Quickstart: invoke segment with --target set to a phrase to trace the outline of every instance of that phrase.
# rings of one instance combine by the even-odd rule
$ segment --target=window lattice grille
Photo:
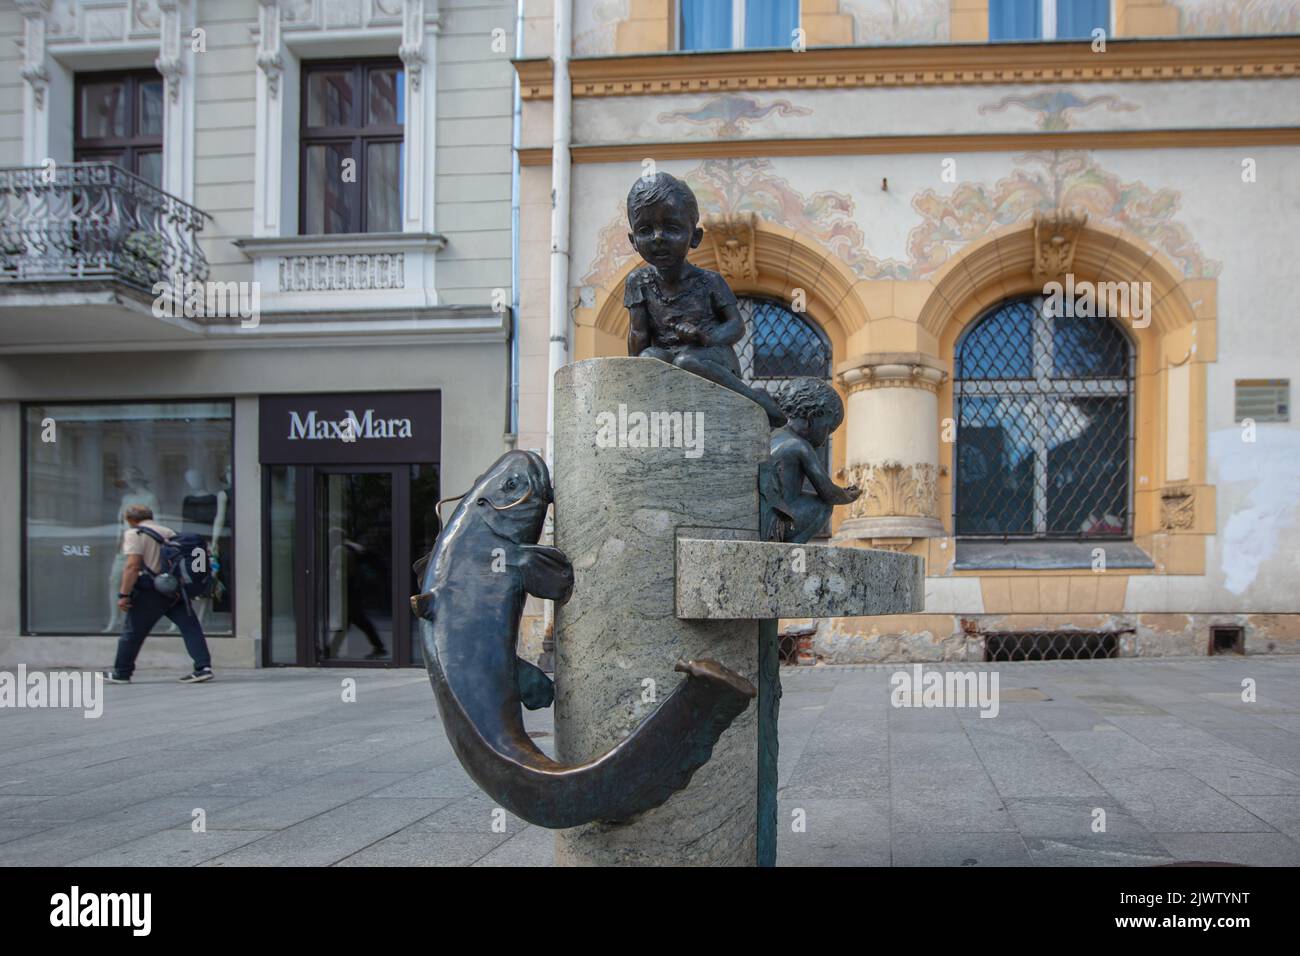
[[[743,297],[738,300],[738,307],[746,327],[745,335],[735,346],[741,369],[742,377],[748,384],[760,386],[775,396],[787,379],[806,376],[827,379],[831,378],[831,347],[825,333],[813,323],[772,300]]]
[[[960,537],[1087,538],[1128,538],[1132,532],[1131,490],[1133,350],[1125,333],[1111,318],[1049,317],[1043,313],[1041,297],[1006,301],[976,322],[960,341],[955,360],[954,391],[957,425],[955,524]]]

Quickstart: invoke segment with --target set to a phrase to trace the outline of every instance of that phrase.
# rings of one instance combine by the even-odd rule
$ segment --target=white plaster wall
[[[23,92],[24,84],[20,75],[22,57],[16,41],[22,38],[24,29],[22,17],[12,2],[0,3],[0,166],[21,165],[22,158]]]

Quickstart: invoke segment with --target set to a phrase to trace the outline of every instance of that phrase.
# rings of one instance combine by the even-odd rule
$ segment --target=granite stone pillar
[[[575,763],[597,757],[633,731],[684,678],[672,668],[680,658],[711,658],[758,684],[759,623],[754,620],[682,620],[675,613],[675,571],[679,531],[690,528],[729,529],[757,539],[759,525],[758,466],[767,459],[769,430],[765,413],[751,401],[699,377],[651,358],[598,358],[564,366],[555,377],[555,543],[575,565],[573,599],[556,613],[555,729],[558,760]],[[752,865],[756,864],[758,708],[752,704],[721,737],[709,762],[667,803],[624,824],[595,823],[557,832],[556,861],[558,865]]]

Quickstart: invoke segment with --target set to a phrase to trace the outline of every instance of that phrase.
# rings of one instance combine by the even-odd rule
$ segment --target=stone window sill
[[[1131,541],[1100,540],[1092,541],[1026,541],[992,542],[959,539],[956,546],[955,570],[1052,570],[1093,569],[1093,549],[1103,548],[1106,569],[1152,569],[1155,565],[1151,557]]]

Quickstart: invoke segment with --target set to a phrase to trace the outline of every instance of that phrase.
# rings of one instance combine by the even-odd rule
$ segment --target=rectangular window
[[[679,0],[678,19],[678,49],[685,51],[721,50],[743,48],[789,47],[799,23],[799,0]]]
[[[125,558],[121,552],[127,527],[121,514],[130,504],[147,504],[160,524],[177,532],[195,532],[207,539],[213,551],[215,587],[212,595],[194,602],[206,633],[229,634],[232,626],[234,491],[232,481],[233,405],[228,401],[113,404],[49,404],[25,406],[24,529],[25,632],[32,634],[120,634],[123,619],[116,605]],[[155,633],[167,633],[169,625],[164,621]]]
[[[989,0],[989,41],[1005,41],[1047,39],[1090,39],[1095,28],[1110,32],[1110,0]]]
[[[75,81],[74,160],[78,162],[110,161],[161,189],[162,179],[163,117],[163,80],[156,71],[146,70],[129,72],[78,74]]]
[[[304,64],[302,75],[300,233],[306,235],[401,231],[401,186],[404,163],[404,75],[399,61],[361,61]]]

